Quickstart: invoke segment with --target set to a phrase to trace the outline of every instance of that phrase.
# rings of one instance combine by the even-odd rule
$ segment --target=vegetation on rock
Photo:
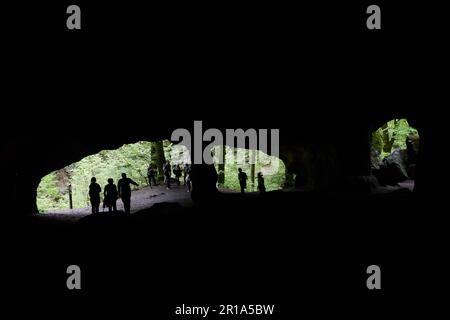
[[[415,128],[411,127],[406,119],[395,119],[386,123],[381,127],[372,133],[371,142],[372,147],[376,150],[380,159],[381,160],[391,154],[394,150],[399,149],[403,150],[407,148],[407,139],[409,138],[418,140],[418,132]]]

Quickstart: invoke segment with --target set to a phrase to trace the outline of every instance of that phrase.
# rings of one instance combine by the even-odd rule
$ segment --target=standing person
[[[99,213],[100,201],[100,197],[101,189],[100,185],[96,182],[96,178],[92,176],[91,180],[91,184],[89,186],[89,195],[92,208],[92,214]]]
[[[185,184],[187,187],[187,192],[191,192],[192,187],[191,184],[191,170],[189,165],[187,163],[184,171],[185,173]]]
[[[164,179],[164,180],[166,184],[167,189],[170,189],[170,185],[171,181],[170,182],[171,176],[171,166],[168,160],[167,160],[163,167]]]
[[[147,172],[149,186],[152,187],[152,183],[154,187],[155,185],[156,187],[155,171],[151,165],[149,165]]]
[[[118,191],[116,186],[112,178],[108,178],[108,183],[104,188],[104,203],[108,208],[109,212],[113,211],[117,211],[117,207],[116,202],[118,198]]]
[[[187,162],[183,167],[183,175],[184,185],[186,185],[187,181],[186,183],[187,170],[189,169],[189,165]]]
[[[260,192],[260,194],[264,194],[266,190],[265,185],[264,178],[261,172],[259,172],[257,176],[258,188],[258,189]]]
[[[173,172],[176,178],[177,185],[180,186],[180,179],[182,175],[182,171],[179,164],[175,165],[175,166],[173,170]]]
[[[132,184],[136,186],[138,186],[138,184],[131,179],[127,177],[126,173],[122,173],[122,177],[118,182],[118,194],[119,196],[122,200],[124,207],[125,213],[130,215],[131,199],[131,188],[130,184]]]
[[[244,173],[240,167],[238,170],[238,178],[241,190],[241,194],[245,194],[245,190],[247,187],[247,176],[245,172]]]

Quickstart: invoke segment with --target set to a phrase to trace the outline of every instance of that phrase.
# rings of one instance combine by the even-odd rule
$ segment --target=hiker
[[[138,186],[138,184],[131,179],[127,177],[126,173],[122,173],[122,177],[118,182],[118,192],[119,196],[122,200],[124,206],[124,210],[126,214],[130,214],[131,200],[131,188],[130,184],[132,184],[136,186]]]
[[[192,187],[191,182],[191,169],[189,165],[187,163],[187,170],[185,166],[185,184],[187,187],[187,192],[191,192]]]
[[[116,202],[118,198],[118,191],[113,179],[109,177],[108,181],[107,179],[108,183],[104,188],[104,206],[108,207],[109,212],[113,211],[117,211],[117,207]]]
[[[257,176],[257,181],[258,185],[257,187],[260,192],[261,195],[264,194],[266,190],[265,185],[263,174],[260,171]]]
[[[149,165],[147,172],[149,186],[152,187],[152,183],[154,187],[155,186],[156,186],[155,171],[151,165]]]
[[[241,190],[241,194],[245,194],[245,190],[247,187],[247,176],[245,172],[243,172],[241,168],[238,168],[238,178]]]
[[[171,170],[171,166],[168,160],[167,160],[163,166],[164,180],[166,184],[167,189],[170,189]]]
[[[176,164],[173,170],[173,172],[176,178],[177,185],[180,186],[180,179],[182,175],[182,171],[180,167],[181,166],[177,164],[177,166]]]
[[[92,214],[99,213],[100,201],[100,197],[101,189],[100,185],[96,182],[96,178],[92,176],[91,180],[91,184],[89,186],[89,195],[92,208]]]
[[[184,166],[183,171],[184,184],[185,186],[187,182],[186,178],[188,173],[189,170],[190,172],[190,166],[187,162]]]

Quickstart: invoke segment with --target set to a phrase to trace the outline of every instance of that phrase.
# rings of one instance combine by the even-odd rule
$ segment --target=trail
[[[190,194],[183,185],[179,186],[173,186],[169,189],[162,185],[151,187],[145,187],[141,189],[133,191],[131,195],[131,212],[132,214],[138,211],[149,208],[156,203],[167,202],[175,202],[186,207],[193,205]],[[41,214],[36,214],[36,217],[43,220],[62,220],[66,222],[75,222],[91,213],[91,207],[87,207],[83,208],[77,208],[72,210],[68,209],[53,211]],[[119,199],[117,202],[117,210],[124,210],[122,201]],[[107,212],[107,207],[104,210],[101,203],[100,210],[100,215],[103,211]]]

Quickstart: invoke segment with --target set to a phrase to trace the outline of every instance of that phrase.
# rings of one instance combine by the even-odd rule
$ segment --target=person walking
[[[92,208],[92,214],[99,213],[100,201],[100,197],[101,189],[100,185],[96,182],[96,178],[92,176],[91,180],[91,184],[89,186],[89,193],[90,201]]]
[[[155,171],[151,165],[149,165],[147,172],[149,186],[151,187],[153,186],[151,185],[156,186],[156,184]]]
[[[117,211],[117,206],[116,202],[118,198],[118,192],[117,187],[114,183],[114,180],[111,178],[108,179],[108,183],[104,188],[104,203],[108,208],[109,212],[113,211]]]
[[[243,172],[241,168],[238,168],[238,178],[241,190],[241,194],[243,195],[245,194],[245,190],[247,187],[247,174],[244,172]]]
[[[126,214],[130,214],[131,210],[131,184],[138,186],[136,182],[129,178],[127,176],[125,173],[122,173],[122,177],[118,182],[118,194],[120,198],[121,198],[124,206],[124,210]]]
[[[167,160],[163,167],[164,179],[164,180],[166,184],[166,188],[169,189],[170,189],[171,183],[171,166],[169,161]]]

